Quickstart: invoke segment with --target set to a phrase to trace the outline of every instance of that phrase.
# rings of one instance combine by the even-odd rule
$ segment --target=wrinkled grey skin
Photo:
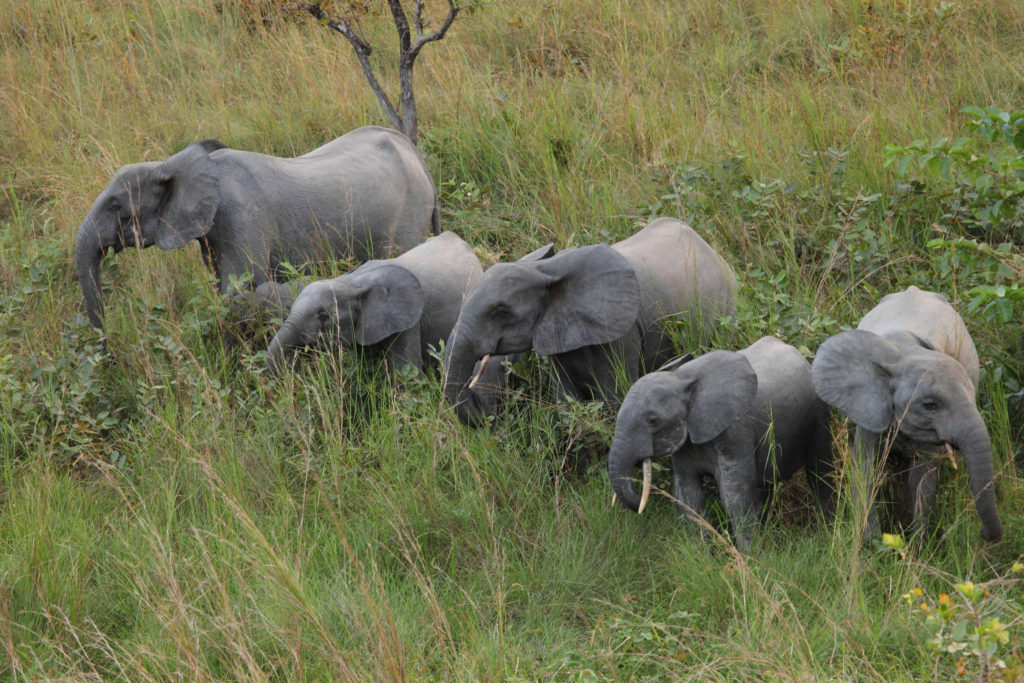
[[[995,498],[992,450],[989,434],[975,403],[979,374],[978,354],[963,321],[943,296],[913,287],[887,296],[864,317],[856,330],[841,333],[827,340],[818,350],[813,366],[814,385],[821,398],[848,416],[857,427],[854,452],[859,466],[855,495],[868,507],[868,532],[871,538],[878,535],[877,512],[871,504],[874,468],[883,434],[895,426],[897,433],[891,448],[910,457],[910,496],[915,530],[924,527],[935,499],[938,461],[947,444],[959,450],[965,460],[984,540],[998,540],[1003,532]]]
[[[693,229],[676,219],[657,219],[631,237],[613,245],[599,245],[565,250],[550,258],[499,264],[490,268],[467,298],[445,350],[445,394],[462,421],[475,426],[487,420],[481,404],[495,402],[475,400],[468,389],[475,363],[488,354],[516,354],[533,350],[541,356],[551,356],[560,393],[579,399],[603,398],[614,402],[629,386],[618,387],[616,365],[622,365],[626,382],[632,383],[647,368],[655,368],[674,353],[662,326],[663,317],[683,317],[707,336],[717,317],[735,312],[736,281],[732,270]]]
[[[637,511],[641,499],[633,487],[634,471],[644,460],[672,456],[673,494],[681,512],[690,519],[703,516],[707,502],[701,479],[708,474],[716,479],[724,508],[732,526],[737,547],[747,552],[770,487],[806,467],[808,479],[826,515],[831,511],[831,489],[826,478],[833,470],[828,406],[817,397],[811,381],[810,365],[797,350],[773,337],[765,337],[740,352],[714,351],[669,370],[644,375],[628,392],[619,411],[608,463],[611,485],[624,506]]]
[[[291,307],[289,315],[269,345],[267,356],[268,369],[278,371],[292,365],[298,348],[322,341],[333,347],[356,348],[371,357],[384,359],[391,370],[408,364],[420,369],[430,362],[429,345],[437,345],[449,336],[465,294],[482,276],[482,268],[471,247],[454,233],[444,232],[394,259],[369,261],[349,273],[333,279],[317,281],[306,286]]]
[[[76,267],[90,323],[102,330],[103,310],[99,278],[99,263],[109,248],[116,252],[128,246],[174,249],[198,239],[204,258],[217,274],[221,294],[228,293],[232,276],[243,278],[249,273],[253,287],[274,279],[282,262],[298,266],[344,255],[360,259],[398,254],[422,242],[430,229],[439,230],[435,188],[421,156],[404,134],[378,127],[364,127],[353,131],[298,158],[281,158],[231,149],[211,140],[192,144],[163,162],[145,162],[123,166],[96,200],[79,229],[75,249]]]

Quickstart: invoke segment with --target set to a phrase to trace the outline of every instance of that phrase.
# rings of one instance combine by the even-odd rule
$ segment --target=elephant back
[[[468,292],[482,278],[483,270],[471,246],[454,233],[447,231],[429,239],[393,260],[394,263],[408,269],[420,282],[425,295],[423,330],[425,343],[436,344],[437,340],[447,338],[457,319],[463,301]]]
[[[717,317],[734,313],[736,309],[736,277],[727,262],[691,227],[676,219],[661,218],[652,222],[636,234],[613,245],[630,262],[636,273],[641,295],[642,326],[648,335],[655,332],[663,318],[681,316],[701,331],[701,339],[707,340]]]
[[[913,285],[903,291],[887,295],[870,311],[863,318],[857,328],[885,337],[907,332],[926,342],[936,350],[951,356],[963,365],[976,390],[980,374],[980,363],[976,348],[963,320],[945,297],[938,293],[922,290]]]
[[[771,425],[772,439],[761,439],[758,446],[758,461],[759,471],[765,472],[769,454],[774,446],[775,460],[772,467],[780,479],[786,479],[802,466],[814,459],[816,443],[812,437],[822,425],[827,425],[829,408],[817,395],[812,384],[810,364],[796,348],[772,336],[765,336],[739,353],[746,357],[758,378],[758,393],[750,414],[759,424],[759,429],[767,431]]]

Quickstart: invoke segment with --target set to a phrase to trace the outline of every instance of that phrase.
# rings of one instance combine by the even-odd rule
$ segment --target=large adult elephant
[[[892,450],[909,455],[909,490],[915,528],[922,527],[933,505],[937,483],[938,462],[948,444],[960,450],[965,460],[984,540],[998,540],[1003,533],[995,496],[992,450],[989,433],[975,403],[980,369],[977,351],[961,317],[942,295],[913,287],[886,296],[862,320],[856,330],[841,333],[826,340],[818,350],[812,368],[814,386],[821,398],[847,415],[856,426],[854,456],[858,464],[855,495],[868,509],[868,532],[878,535],[877,514],[872,504],[873,473],[883,433],[895,429]]]
[[[552,359],[560,392],[579,399],[603,398],[615,402],[647,368],[655,368],[674,354],[671,342],[662,325],[666,317],[683,318],[707,338],[718,317],[736,311],[736,279],[728,264],[689,226],[677,220],[664,218],[655,220],[634,235],[618,243],[568,249],[546,258],[499,264],[491,267],[467,298],[447,344],[445,362],[445,394],[462,421],[477,426],[489,415],[482,407],[495,405],[492,399],[472,395],[478,381],[473,367],[486,367],[490,355],[534,352]]]
[[[94,203],[78,231],[75,250],[77,271],[90,323],[102,330],[103,310],[99,277],[100,261],[110,247],[116,252],[128,246],[178,248],[198,239],[204,258],[218,277],[220,292],[227,293],[233,279],[250,275],[253,287],[274,279],[282,263],[299,266],[334,257],[352,256],[359,260],[395,255],[421,243],[431,229],[439,233],[436,189],[422,157],[404,134],[380,127],[364,127],[352,131],[298,158],[281,158],[232,149],[212,140],[194,143],[164,161],[136,163],[122,167]]]

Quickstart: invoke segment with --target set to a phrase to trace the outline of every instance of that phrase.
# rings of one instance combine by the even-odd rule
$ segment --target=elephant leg
[[[563,403],[570,399],[580,401],[586,399],[578,386],[578,367],[577,352],[572,352],[552,357],[552,365],[554,377],[552,386],[555,403]]]
[[[682,456],[673,456],[673,494],[677,511],[692,523],[704,533],[704,528],[706,516],[706,495],[702,483],[702,474],[700,470],[693,467]]]
[[[877,538],[880,534],[877,510],[873,500],[876,487],[874,479],[874,466],[878,454],[880,435],[858,426],[856,430],[852,455],[854,467],[849,475],[851,483],[851,501],[856,515],[865,515],[864,540]]]
[[[388,347],[385,358],[388,366],[388,372],[393,375],[400,368],[410,365],[419,370],[423,369],[420,339],[420,332],[417,325],[408,330],[396,334]]]
[[[716,477],[723,505],[733,531],[737,548],[744,552],[748,552],[757,528],[764,501],[763,491],[758,484],[754,454],[750,452],[739,456],[730,455],[720,459]]]
[[[835,489],[833,480],[834,468],[832,437],[827,414],[823,419],[817,422],[811,446],[810,465],[807,469],[808,481],[819,507],[822,516],[827,520],[833,519],[835,512]]]
[[[912,511],[912,534],[916,535],[929,529],[930,514],[933,508],[936,495],[939,461],[934,452],[926,452],[915,454],[909,473],[909,483],[908,492],[910,507]]]

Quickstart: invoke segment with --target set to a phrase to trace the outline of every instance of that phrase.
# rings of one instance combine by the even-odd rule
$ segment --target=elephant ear
[[[163,249],[179,248],[191,241],[207,234],[212,226],[214,217],[219,205],[219,183],[214,162],[209,158],[210,140],[192,144],[163,162],[155,171],[155,182],[163,195],[158,212],[154,236],[157,246]]]
[[[634,270],[624,256],[607,245],[595,245],[565,251],[538,263],[539,270],[549,278],[548,304],[539,317],[533,333],[533,348],[540,356],[563,353],[587,346],[609,343],[624,336],[637,319],[640,303],[639,288]]]
[[[812,382],[820,398],[845,414],[856,424],[874,432],[883,432],[894,420],[891,383],[893,366],[899,361],[901,355],[898,347],[874,333],[863,330],[851,330],[831,337],[819,347],[812,365]]]
[[[557,252],[553,243],[549,243],[535,250],[518,259],[518,262],[528,262],[544,260],[553,256]]]
[[[721,434],[749,409],[757,395],[758,383],[757,375],[748,361],[742,354],[730,351],[715,350],[681,366],[675,373],[687,387],[684,394],[688,403],[687,424],[691,442],[698,444],[705,443]]]
[[[362,345],[375,344],[394,334],[408,330],[418,323],[423,313],[425,302],[425,296],[420,281],[406,268],[390,263],[374,263],[368,268],[364,266],[352,273],[355,285],[359,291],[358,295],[360,312],[355,323],[355,341]]]

